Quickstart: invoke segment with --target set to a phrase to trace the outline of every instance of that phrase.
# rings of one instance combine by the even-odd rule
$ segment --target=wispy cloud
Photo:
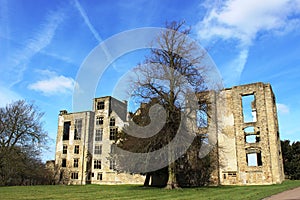
[[[11,83],[10,86],[12,86],[22,80],[23,74],[23,73],[27,67],[27,65],[31,58],[37,53],[50,44],[55,34],[55,32],[58,26],[62,23],[64,16],[63,12],[59,11],[55,11],[57,12],[52,12],[48,14],[45,21],[36,32],[33,37],[26,42],[25,41],[24,49],[22,49],[13,56],[13,64],[10,72],[14,74],[14,79]]]
[[[69,94],[73,91],[75,82],[73,78],[62,76],[64,75],[57,75],[55,72],[47,70],[39,70],[38,73],[45,78],[44,80],[40,80],[36,82],[29,85],[28,88],[42,93],[42,94],[47,96],[52,95]]]
[[[75,4],[75,6],[78,10],[81,16],[84,20],[85,23],[93,35],[99,43],[103,41],[99,34],[94,27],[90,21],[88,16],[85,11],[81,5],[78,0],[74,0]],[[105,44],[103,44],[102,47],[105,54],[108,60],[112,60],[112,58],[111,54]],[[112,65],[117,71],[117,66],[116,68],[115,64],[112,64]]]
[[[84,20],[85,24],[87,25],[89,29],[92,33],[95,38],[96,38],[98,42],[102,42],[102,39],[94,27],[91,23],[88,16],[87,15],[85,11],[81,5],[78,1],[79,0],[74,0],[75,4],[75,6],[78,10],[80,13],[80,14]]]
[[[39,52],[43,54],[51,57],[62,61],[68,63],[76,65],[74,64],[78,64],[76,63],[69,57],[64,56],[56,53],[45,51],[43,51]]]
[[[10,103],[12,103],[14,101],[22,99],[22,97],[20,95],[13,91],[7,88],[0,86],[0,107],[3,107]]]
[[[280,103],[278,103],[276,104],[278,112],[284,114],[289,114],[290,111],[288,106],[284,104]]]
[[[223,76],[225,85],[229,85],[233,83],[238,83],[238,82],[240,79],[241,74],[247,61],[248,55],[248,49],[242,49],[237,57],[224,65],[224,67],[227,69],[223,72]]]
[[[236,47],[240,49],[241,52],[236,59],[241,59],[240,64],[244,63],[245,64],[248,57],[249,48],[258,35],[263,33],[284,34],[300,28],[300,19],[294,16],[300,13],[300,0],[264,0],[266,1],[254,0],[249,1],[241,0],[228,0],[226,1],[216,1],[217,3],[212,4],[210,0],[203,4],[208,10],[202,21],[197,24],[198,36],[205,41],[212,41],[220,39],[236,41],[237,43]],[[237,65],[237,69],[234,71],[242,72],[244,67],[243,65]]]

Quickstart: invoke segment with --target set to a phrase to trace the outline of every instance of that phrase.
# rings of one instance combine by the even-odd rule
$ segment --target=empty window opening
[[[203,144],[208,145],[210,145],[209,136],[206,132],[205,134],[201,134],[200,140]]]
[[[261,153],[257,153],[257,160],[258,166],[262,166],[262,160]]]
[[[247,153],[247,156],[246,157],[248,166],[262,166],[262,164],[261,153],[253,152],[255,153]]]
[[[72,172],[71,175],[71,179],[78,179],[78,172]]]
[[[94,169],[101,169],[101,160],[94,160]]]
[[[79,154],[79,145],[75,145],[74,150],[74,154]]]
[[[110,149],[110,153],[113,154],[115,153],[115,148],[116,148],[115,144],[112,144]]]
[[[207,127],[208,123],[207,107],[207,104],[205,103],[201,103],[198,110],[196,111],[197,113],[196,112],[197,127],[202,128]]]
[[[74,138],[74,140],[80,140],[81,136],[82,128],[82,119],[76,119],[75,122]]]
[[[75,168],[79,167],[78,166],[79,159],[74,159],[73,167]]]
[[[257,131],[256,134],[256,142],[260,142],[260,131]]]
[[[97,102],[97,110],[101,110],[104,109],[105,106],[104,101],[99,101],[101,102]]]
[[[257,136],[255,135],[246,135],[246,143],[256,143],[257,141]]]
[[[244,122],[256,122],[256,112],[255,97],[253,93],[252,95],[248,95],[242,96],[242,104],[243,112]]]
[[[249,126],[249,127],[244,128],[245,138],[245,142],[248,143],[256,143],[260,141],[259,132],[255,133],[254,127],[253,126]]]
[[[102,145],[95,145],[94,154],[102,154]]]
[[[111,170],[115,170],[116,168],[116,160],[112,159],[110,161],[110,168]]]
[[[103,123],[103,119],[105,118],[98,116],[96,118],[96,125],[102,125]]]
[[[117,128],[110,128],[110,140],[115,140],[116,138],[117,132]]]
[[[59,181],[63,181],[62,180],[64,176],[64,172],[62,170],[60,173]]]
[[[96,132],[95,137],[95,141],[102,141],[103,131],[102,127],[101,129],[97,129]]]
[[[249,126],[245,128],[244,127],[244,132],[247,134],[254,134],[254,127],[253,126]]]
[[[98,173],[97,176],[97,180],[102,180],[102,173]]]
[[[110,121],[110,126],[115,126],[115,118],[111,118]]]
[[[63,154],[67,154],[67,145],[63,145]]]
[[[63,140],[69,140],[69,135],[71,123],[69,120],[68,122],[64,122],[63,131]]]
[[[62,159],[62,167],[66,167],[66,159]]]

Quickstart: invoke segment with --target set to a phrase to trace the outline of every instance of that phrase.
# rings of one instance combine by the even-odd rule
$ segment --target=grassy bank
[[[4,200],[9,199],[64,199],[62,200],[71,199],[138,199],[211,199],[221,199],[223,200],[228,199],[232,200],[237,199],[247,199],[256,200],[290,189],[300,186],[300,181],[285,181],[284,183],[279,185],[259,186],[227,186],[211,187],[191,188],[187,188],[176,190],[168,190],[156,188],[145,188],[140,186],[128,185],[120,185],[116,186],[100,185],[72,186],[65,186],[61,185],[51,186],[24,186],[0,187],[0,199]]]

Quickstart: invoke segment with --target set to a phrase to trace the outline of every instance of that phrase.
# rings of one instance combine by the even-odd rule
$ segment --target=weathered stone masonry
[[[239,86],[221,91],[220,105],[217,105],[218,109],[218,117],[222,116],[220,125],[221,129],[218,135],[219,163],[219,176],[221,184],[270,184],[281,183],[284,178],[283,167],[280,143],[275,97],[270,84],[257,83]]]
[[[69,113],[65,110],[60,112],[58,119],[58,129],[56,147],[56,152],[55,163],[58,167],[59,171],[59,182],[66,184],[86,184],[90,183],[97,184],[140,184],[144,182],[144,177],[139,175],[134,175],[122,173],[118,173],[114,170],[115,166],[115,161],[110,158],[110,154],[113,149],[112,147],[118,130],[123,127],[126,121],[127,111],[127,102],[122,102],[111,97],[94,98],[93,111],[75,112],[77,113]]]
[[[213,164],[218,167],[212,174],[212,182],[225,185],[273,184],[282,182],[284,177],[275,98],[270,84],[256,83],[232,87],[222,90],[219,94],[213,93],[206,95],[210,100],[207,101],[210,115],[216,116],[216,119],[207,119],[207,127],[202,129],[201,134],[205,131],[216,139],[216,145],[213,151],[216,155],[218,162]],[[114,134],[126,124],[127,104],[111,97],[94,98],[93,111],[89,111],[74,113],[67,113],[67,111],[61,111],[58,120],[58,132],[57,136],[55,164],[59,167],[60,173],[58,178],[62,183],[71,184],[84,184],[91,183],[102,184],[143,183],[145,177],[138,175],[131,175],[123,173],[118,174],[114,170],[114,161],[109,158],[114,138]]]

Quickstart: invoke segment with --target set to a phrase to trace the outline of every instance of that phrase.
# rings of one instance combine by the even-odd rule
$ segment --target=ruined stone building
[[[118,129],[122,128],[126,120],[127,112],[127,102],[122,102],[111,97],[103,97],[99,98],[94,98],[93,111],[89,111],[70,113],[64,110],[60,112],[58,119],[58,128],[56,148],[55,164],[60,167],[59,180],[61,183],[72,184],[86,184],[90,183],[95,184],[118,184],[125,183],[130,184],[139,183],[143,183],[143,177],[139,175],[133,175],[121,173],[118,173],[114,170],[115,166],[115,160],[111,159],[110,154],[113,149],[113,145]]]
[[[202,130],[215,139],[216,167],[212,174],[212,181],[218,184],[227,185],[270,184],[280,183],[284,180],[283,166],[280,143],[275,97],[270,84],[256,83],[238,86],[222,90],[218,95],[214,92],[208,92],[207,103],[210,114],[217,116],[213,123],[208,117],[207,126]],[[60,112],[58,119],[58,128],[56,148],[55,164],[60,168],[59,178],[60,182],[70,184],[120,184],[124,183],[129,184],[135,183],[142,184],[145,177],[135,174],[118,173],[114,170],[116,162],[110,157],[117,131],[121,129],[126,123],[127,111],[127,102],[123,102],[111,97],[102,97],[93,99],[93,111],[70,113],[64,110]]]
[[[221,92],[221,96],[217,102],[217,114],[219,122],[219,128],[217,136],[218,146],[219,167],[218,171],[219,183],[224,185],[239,184],[270,184],[281,183],[284,179],[283,164],[279,133],[276,105],[275,97],[270,84],[256,83],[232,87]]]

